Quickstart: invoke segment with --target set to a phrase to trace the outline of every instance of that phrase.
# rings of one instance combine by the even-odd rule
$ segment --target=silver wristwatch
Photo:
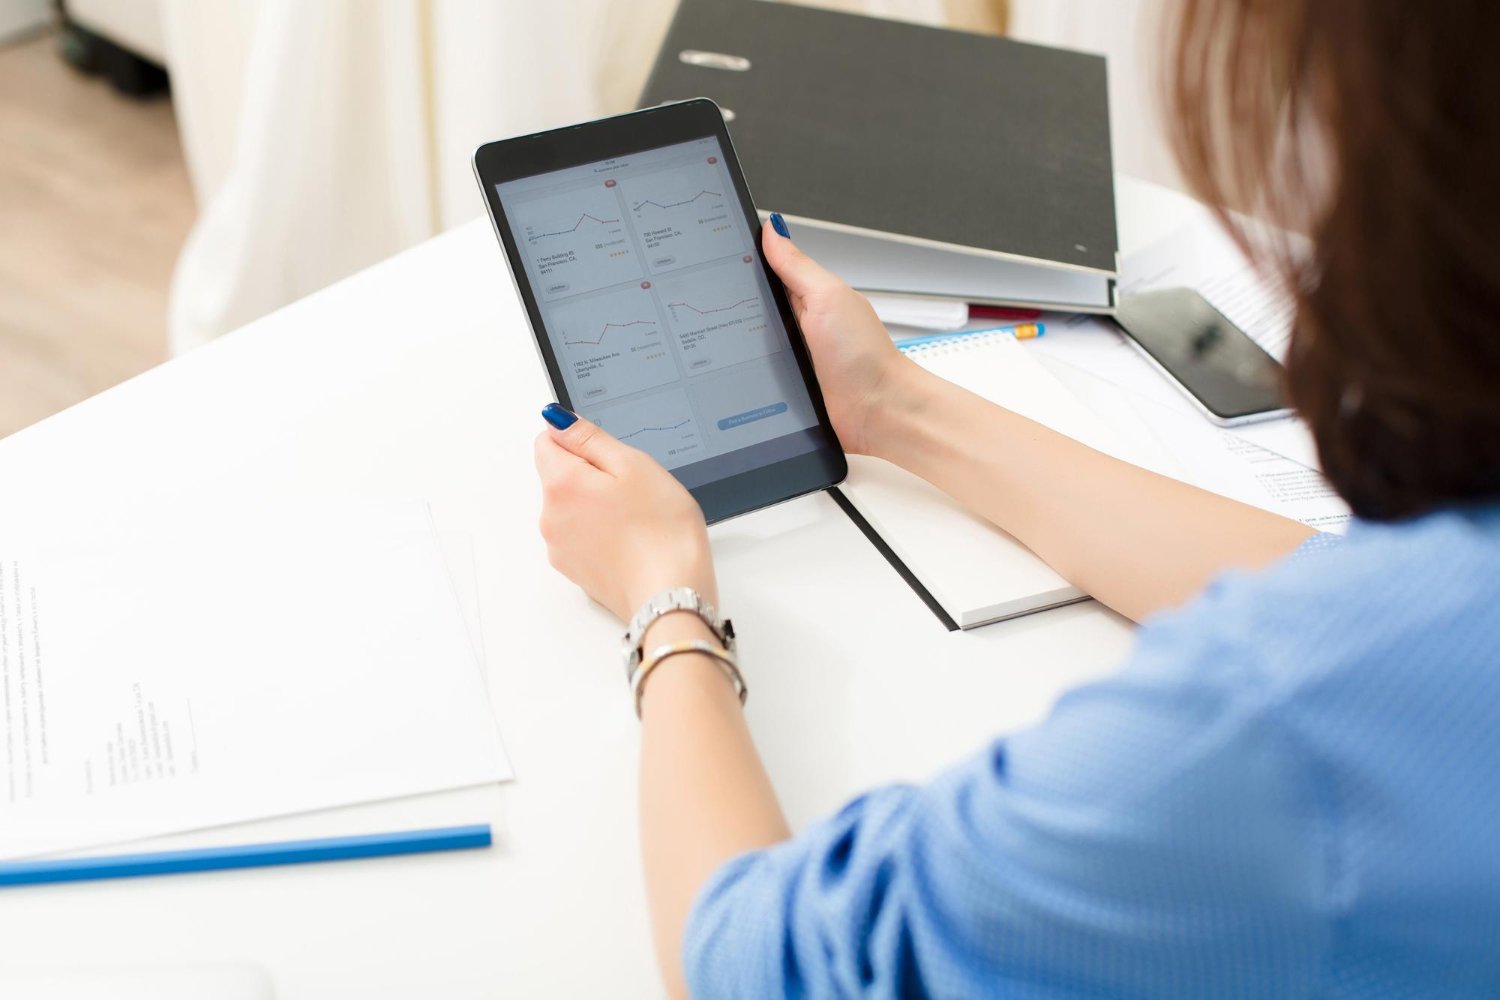
[[[658,617],[673,611],[690,611],[702,619],[723,645],[726,651],[734,651],[735,638],[732,622],[727,619],[720,619],[716,610],[693,589],[683,586],[660,592],[646,601],[630,621],[623,639],[622,652],[627,680],[631,680],[642,659],[642,643],[646,630]]]

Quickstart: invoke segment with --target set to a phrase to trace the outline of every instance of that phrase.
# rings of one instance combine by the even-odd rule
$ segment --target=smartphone
[[[1289,415],[1290,411],[1284,395],[1283,366],[1197,292],[1179,287],[1124,296],[1113,317],[1126,335],[1215,425],[1230,427]]]

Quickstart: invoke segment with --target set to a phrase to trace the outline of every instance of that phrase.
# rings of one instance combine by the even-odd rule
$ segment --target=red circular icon
[[[717,157],[711,156],[706,159],[709,164],[715,164],[718,162]]]
[[[742,256],[742,261],[746,263],[750,263],[752,261],[752,257],[748,255]]]
[[[642,281],[640,287],[643,289],[648,289],[652,287],[651,281]]]
[[[617,181],[613,179],[607,179],[604,183],[605,187],[610,188],[617,186]]]

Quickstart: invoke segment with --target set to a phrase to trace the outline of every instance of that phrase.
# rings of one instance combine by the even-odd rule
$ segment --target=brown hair
[[[1179,0],[1175,50],[1167,69],[1169,118],[1180,163],[1195,193],[1213,206],[1241,246],[1291,285],[1299,306],[1287,367],[1287,391],[1315,435],[1325,474],[1358,515],[1374,519],[1403,519],[1446,504],[1500,497],[1500,56],[1500,4],[1490,0],[1449,0],[1421,5],[1405,0]],[[1259,229],[1231,208],[1280,228]],[[1308,234],[1310,244],[1285,235],[1287,230]]]

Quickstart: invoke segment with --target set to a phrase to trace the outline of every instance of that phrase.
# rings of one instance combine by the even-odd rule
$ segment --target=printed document
[[[1194,288],[1274,357],[1283,360],[1290,340],[1295,304],[1286,290],[1259,274],[1205,212],[1200,224],[1181,228],[1165,239],[1123,258],[1121,293],[1125,295],[1171,287]],[[1046,354],[1104,377],[1133,393],[1166,402],[1182,392],[1177,385],[1150,365],[1114,326],[1087,315],[1075,315],[1053,324],[1058,334],[1037,345]],[[1291,417],[1235,427],[1235,435],[1312,470],[1318,468],[1315,444],[1301,419]]]
[[[506,779],[512,775],[494,721],[476,653],[425,504],[363,509],[299,508],[222,515],[200,523],[143,529],[109,547],[33,547],[0,538],[0,858],[23,857]]]

